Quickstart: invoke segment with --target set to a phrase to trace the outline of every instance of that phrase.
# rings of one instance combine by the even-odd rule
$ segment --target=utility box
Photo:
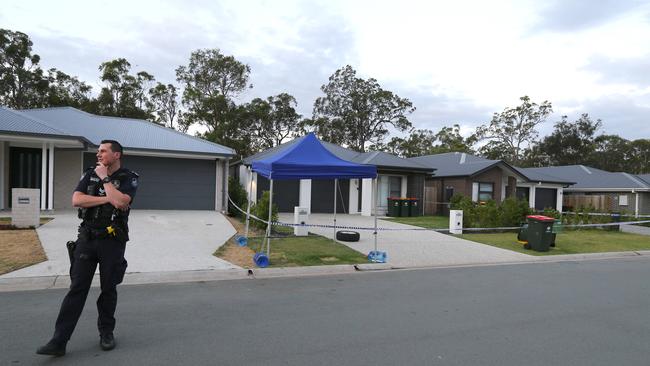
[[[39,227],[40,222],[40,189],[12,188],[12,196],[11,225],[19,228]]]
[[[308,223],[309,215],[309,209],[306,207],[300,207],[296,206],[294,209],[294,224],[299,225],[304,225]],[[294,236],[308,236],[308,227],[304,226],[294,226]]]
[[[459,235],[462,234],[463,224],[463,211],[461,210],[450,210],[449,223],[449,230],[450,234],[455,234]]]

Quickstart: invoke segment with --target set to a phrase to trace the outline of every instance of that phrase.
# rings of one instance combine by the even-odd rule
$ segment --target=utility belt
[[[128,233],[128,229],[114,223],[110,224],[109,226],[103,227],[97,227],[89,226],[85,222],[80,225],[79,230],[79,238],[89,240],[98,239],[113,238],[117,240],[122,242],[126,242],[129,240]]]

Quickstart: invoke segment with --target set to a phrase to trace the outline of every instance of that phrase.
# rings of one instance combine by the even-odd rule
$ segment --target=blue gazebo
[[[276,153],[258,161],[252,162],[252,171],[270,180],[270,193],[268,222],[264,239],[267,245],[267,258],[270,254],[270,238],[273,191],[273,180],[324,179],[334,179],[335,183],[334,210],[334,233],[336,238],[336,196],[338,179],[350,179],[373,178],[376,192],[376,185],[377,171],[376,166],[360,164],[344,160],[336,156],[326,149],[313,133],[309,133],[298,143],[285,150]],[[375,251],[377,248],[377,236],[376,199],[375,202]],[[247,228],[250,216],[247,212]],[[250,196],[248,206],[250,208]]]

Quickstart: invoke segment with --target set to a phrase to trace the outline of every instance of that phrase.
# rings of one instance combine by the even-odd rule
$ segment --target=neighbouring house
[[[423,200],[425,179],[435,170],[415,162],[391,154],[377,151],[360,153],[331,143],[320,141],[326,149],[339,158],[355,163],[373,165],[377,167],[378,176],[377,187],[379,192],[375,193],[371,179],[339,180],[337,188],[337,213],[361,214],[368,216],[373,214],[374,204],[373,197],[378,197],[377,208],[379,215],[385,215],[388,204],[388,197],[408,197]],[[311,213],[331,213],[334,209],[334,180],[304,180],[287,180],[274,182],[274,195],[273,202],[276,203],[280,212],[293,212],[295,206],[307,207]],[[302,140],[304,136],[230,164],[232,173],[247,190],[251,189],[252,200],[256,201],[265,190],[269,190],[269,181],[253,172],[252,185],[249,179],[249,168],[253,162],[284,151]]]
[[[637,175],[621,172],[610,172],[582,165],[573,165],[569,166],[561,166],[519,169],[525,174],[541,174],[550,175],[575,182],[575,184],[564,189],[564,197],[563,202],[564,210],[573,210],[591,206],[601,212],[625,212],[636,215],[645,214],[650,214],[650,175]]]
[[[541,173],[532,174],[524,173],[522,169],[516,168],[501,160],[492,160],[458,152],[447,153],[416,157],[407,159],[435,169],[434,174],[427,178],[425,185],[424,213],[428,215],[448,215],[450,198],[457,193],[470,197],[476,202],[491,200],[499,202],[508,197],[515,196],[527,200],[530,207],[540,211],[546,208],[561,209],[563,200],[563,190],[574,182],[570,180]]]
[[[10,209],[12,188],[41,188],[41,210],[58,210],[71,209],[71,194],[84,170],[96,163],[95,152],[102,139],[113,139],[119,141],[124,147],[123,165],[140,174],[140,185],[133,207],[143,209],[212,210],[224,211],[227,201],[227,183],[229,160],[235,153],[232,149],[161,126],[145,120],[99,116],[68,107],[23,110],[19,111],[0,106],[0,209]]]

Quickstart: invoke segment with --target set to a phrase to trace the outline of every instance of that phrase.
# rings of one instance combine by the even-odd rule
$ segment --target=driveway
[[[241,268],[214,256],[211,254],[237,232],[222,214],[212,211],[133,210],[129,218],[130,238],[125,255],[129,264],[127,273],[142,272],[184,271]],[[37,232],[48,259],[47,261],[0,276],[2,278],[66,275],[69,270],[69,261],[65,243],[69,240],[75,240],[77,228],[80,222],[75,211],[65,211],[51,215],[55,219],[38,228]]]
[[[379,231],[377,242],[378,250],[387,252],[389,265],[400,268],[447,265],[484,264],[489,263],[507,263],[533,260],[537,257],[506,250],[462,239],[433,231],[407,231],[417,227],[383,220],[378,220],[378,228],[406,229],[398,231]],[[374,227],[374,218],[358,215],[339,215],[337,217],[337,226],[366,227],[370,228]],[[359,242],[340,242],[351,248],[365,254],[374,249],[374,242],[372,230],[357,230],[361,236]],[[333,225],[333,214],[310,214],[308,223],[323,225]],[[308,231],[331,238],[335,236],[332,228],[319,228],[311,227]],[[293,214],[280,213],[280,221],[293,224]]]

